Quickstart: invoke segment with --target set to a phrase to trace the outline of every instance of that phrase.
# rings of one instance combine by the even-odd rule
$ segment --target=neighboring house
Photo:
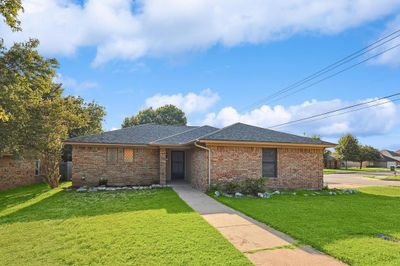
[[[64,143],[72,145],[73,174],[72,179],[74,187],[85,185],[98,185],[100,179],[108,179],[108,185],[146,185],[154,183],[165,184],[170,181],[183,180],[190,182],[193,186],[205,191],[210,185],[223,178],[244,177],[268,177],[266,185],[273,188],[304,189],[319,189],[323,187],[323,152],[326,147],[332,147],[336,144],[310,138],[279,132],[239,123],[220,129],[208,126],[175,126],[150,124],[140,125],[90,136],[85,136],[68,139]]]
[[[367,162],[369,167],[374,167],[389,168],[393,166],[395,167],[398,165],[398,161],[388,156],[387,156],[381,152],[380,155],[380,160],[376,161]]]
[[[389,167],[392,166],[400,166],[400,154],[396,152],[388,150],[382,150],[381,153],[381,155],[388,158],[387,160],[391,162]]]
[[[324,168],[331,169],[339,169],[341,166],[341,161],[335,158],[335,157],[331,155],[327,155],[325,159],[324,160]]]
[[[40,160],[29,158],[23,158],[17,159],[11,156],[4,156],[0,157],[0,190],[4,190],[13,188],[24,185],[28,185],[38,183],[43,181],[40,175]]]

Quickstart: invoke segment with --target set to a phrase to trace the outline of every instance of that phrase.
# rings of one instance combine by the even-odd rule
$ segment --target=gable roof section
[[[76,144],[82,143],[107,144],[121,144],[142,145],[146,145],[156,140],[180,133],[182,133],[197,128],[193,126],[178,126],[164,125],[148,124],[144,124],[116,130],[105,132],[99,134],[77,137],[68,139],[64,142],[69,144],[78,143]]]
[[[400,162],[400,154],[396,153],[396,152],[388,150],[383,150],[382,149],[381,154],[394,160]]]
[[[198,140],[208,141],[245,142],[262,142],[279,143],[302,144],[321,145],[328,146],[332,146],[336,144],[314,139],[281,132],[271,130],[259,127],[249,125],[241,123],[237,123],[232,125],[231,125],[212,133],[202,137]]]
[[[180,145],[187,144],[194,141],[200,137],[209,134],[218,130],[219,129],[214,127],[208,126],[202,126],[183,132],[184,133],[179,133],[165,138],[159,139],[151,143],[151,144],[160,145]]]
[[[394,161],[395,163],[396,159],[394,159],[381,153],[379,154],[380,158],[380,161],[388,162],[392,162]]]

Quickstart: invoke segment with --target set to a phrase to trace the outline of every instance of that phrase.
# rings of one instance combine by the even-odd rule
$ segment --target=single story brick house
[[[170,181],[183,180],[190,183],[198,189],[205,190],[220,179],[238,177],[266,177],[266,186],[274,188],[301,189],[319,189],[323,187],[323,152],[325,148],[334,146],[334,144],[310,138],[270,130],[241,123],[237,123],[220,129],[209,126],[175,126],[150,124],[140,125],[99,134],[68,139],[64,143],[72,145],[72,157],[73,167],[72,182],[75,187],[86,185],[98,185],[100,179],[108,179],[108,185],[146,185],[156,183],[165,184]]]

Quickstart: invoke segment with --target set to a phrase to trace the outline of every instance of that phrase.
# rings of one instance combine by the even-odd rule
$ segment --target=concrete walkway
[[[201,214],[203,218],[213,226],[240,251],[246,255],[253,264],[258,265],[283,265],[287,266],[292,265],[322,265],[326,266],[335,265],[345,265],[339,261],[309,247],[303,246],[299,247],[295,245],[296,241],[290,237],[251,218],[218,202],[207,195],[199,191],[192,188],[189,184],[181,183],[177,184],[171,184],[173,188],[177,193],[188,205]]]

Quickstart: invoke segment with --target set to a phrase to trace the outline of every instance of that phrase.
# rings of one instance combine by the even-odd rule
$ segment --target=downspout
[[[195,146],[201,149],[208,151],[208,187],[210,190],[211,186],[211,150],[208,148],[198,144],[197,141],[198,141],[197,139],[194,143]]]

